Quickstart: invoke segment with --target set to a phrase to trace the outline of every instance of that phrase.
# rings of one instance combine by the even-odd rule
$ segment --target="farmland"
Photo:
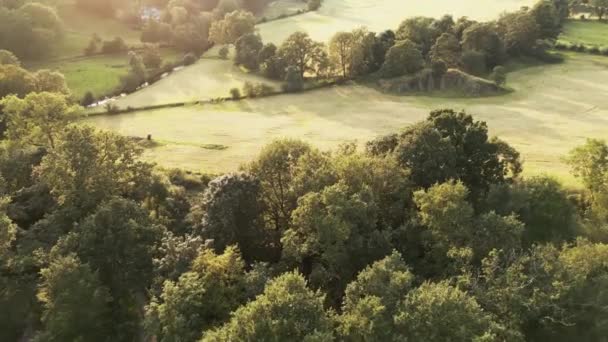
[[[423,96],[395,96],[384,94],[365,86],[356,84],[298,94],[238,102],[138,112],[116,116],[97,116],[88,118],[85,122],[131,136],[151,135],[162,144],[147,153],[148,158],[166,166],[177,167],[216,172],[232,170],[255,157],[261,147],[273,139],[281,137],[301,138],[327,150],[346,141],[356,140],[362,143],[379,135],[389,133],[425,118],[429,110],[447,107],[466,110],[480,120],[487,121],[491,132],[512,144],[522,153],[527,174],[551,173],[571,183],[567,169],[560,158],[571,149],[584,142],[586,138],[602,138],[608,128],[608,103],[605,96],[608,87],[598,82],[608,76],[608,62],[605,58],[572,54],[564,64],[530,67],[511,73],[509,83],[515,92],[504,96],[475,99],[442,98]]]

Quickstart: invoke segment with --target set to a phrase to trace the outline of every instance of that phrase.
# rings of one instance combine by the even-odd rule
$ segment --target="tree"
[[[444,341],[447,335],[454,341],[473,341],[496,338],[500,339],[495,330],[497,323],[493,321],[492,317],[484,311],[474,298],[461,290],[450,285],[446,282],[434,283],[425,282],[418,288],[410,292],[400,306],[398,312],[395,316],[395,323],[397,327],[399,339],[405,340],[428,341]]]
[[[482,52],[474,50],[464,51],[460,59],[460,63],[464,71],[470,74],[477,76],[483,76],[487,71],[487,59],[486,55]]]
[[[48,186],[51,192],[60,205],[72,208],[78,208],[86,212],[95,207],[100,203],[115,196],[126,196],[134,198],[142,198],[143,189],[149,184],[150,174],[150,165],[137,160],[143,151],[129,139],[109,132],[99,132],[92,128],[84,126],[68,126],[57,141],[55,148],[46,155],[36,170],[42,182]]]
[[[519,10],[521,11],[505,14],[504,13],[498,21],[498,31],[501,36],[503,42],[506,50],[510,55],[519,55],[529,53],[533,48],[541,34],[540,28],[533,13],[527,10]]]
[[[329,50],[329,55],[330,59],[337,69],[341,71],[342,77],[346,78],[350,74],[352,49],[354,48],[353,43],[353,37],[352,33],[346,32],[337,32],[332,38],[328,46]]]
[[[7,50],[0,49],[0,65],[4,65],[8,64],[11,65],[20,66],[21,63],[17,57],[11,52]]]
[[[381,72],[384,77],[396,77],[417,72],[424,67],[424,60],[422,55],[414,43],[408,40],[404,40],[397,43],[388,50]]]
[[[36,80],[34,76],[26,70],[16,65],[8,64],[0,64],[0,99],[12,94],[22,98],[31,92],[36,91]]]
[[[504,44],[499,35],[497,29],[496,24],[492,23],[476,23],[471,25],[463,31],[461,44],[464,51],[476,51],[482,53],[485,57],[485,63],[487,67],[492,68],[497,65],[501,64],[504,57]]]
[[[295,67],[289,67],[286,69],[285,84],[285,91],[290,92],[297,92],[302,90],[304,86],[304,81],[299,70]]]
[[[107,337],[108,319],[110,313],[108,304],[112,299],[107,288],[102,285],[96,272],[94,272],[88,264],[82,264],[76,256],[70,255],[64,257],[60,257],[52,261],[50,265],[40,271],[42,279],[37,296],[43,305],[42,321],[43,327],[37,338],[46,341],[75,341],[79,340],[94,341],[105,341]]]
[[[228,13],[222,20],[219,20],[212,23],[209,32],[209,39],[217,44],[231,44],[236,42],[240,37],[254,32],[256,20],[252,13],[241,10]]]
[[[599,20],[602,20],[604,16],[608,11],[608,0],[589,0],[589,3],[592,7],[594,12],[598,17]]]
[[[369,191],[353,192],[343,182],[325,188],[319,192],[311,192],[298,199],[298,207],[292,212],[292,226],[283,233],[281,240],[283,247],[283,258],[289,265],[297,265],[310,280],[313,287],[322,289],[328,292],[330,302],[338,302],[342,292],[348,283],[360,269],[390,252],[389,238],[385,232],[374,229],[377,218],[378,208]]]
[[[222,46],[218,52],[219,57],[222,59],[227,59],[230,52],[230,50],[228,46]]]
[[[306,72],[317,73],[320,64],[323,60],[324,54],[324,47],[322,43],[315,42],[309,37],[307,33],[299,32],[295,32],[285,40],[278,50],[278,54],[285,64],[297,68],[301,78],[303,79]]]
[[[401,165],[411,170],[411,177],[415,184],[424,188],[451,180],[461,180],[471,192],[471,198],[476,202],[480,200],[493,184],[508,183],[522,171],[518,153],[505,143],[488,137],[488,128],[484,122],[474,121],[472,117],[463,112],[458,113],[452,110],[438,110],[432,112],[426,121],[415,126],[403,132],[397,140],[392,142],[398,144],[389,146],[389,153],[393,152]]]
[[[5,98],[0,103],[4,108],[5,120],[7,127],[6,135],[11,139],[19,142],[25,145],[38,145],[46,147],[54,148],[58,138],[69,122],[75,119],[80,113],[80,108],[77,106],[69,105],[65,96],[47,92],[40,93],[30,93],[23,100],[13,95]]]
[[[246,281],[244,268],[245,264],[241,258],[239,251],[233,247],[227,247],[223,254],[217,255],[209,250],[203,250],[195,260],[190,271],[180,276],[178,282],[166,281],[160,299],[153,299],[152,303],[146,310],[149,333],[155,334],[159,341],[197,341],[202,333],[224,322],[230,317],[230,313],[246,300]]]
[[[459,65],[461,49],[460,44],[456,36],[450,33],[443,33],[436,41],[434,45],[431,47],[429,55],[430,59],[434,61],[437,60],[443,60],[449,68],[453,68]]]
[[[44,92],[57,93],[62,94],[69,97],[72,94],[66,82],[64,75],[58,72],[45,69],[37,70],[33,75],[36,80],[36,92]]]
[[[329,316],[323,309],[324,296],[319,292],[314,292],[307,288],[306,282],[302,276],[296,273],[286,273],[269,282],[266,287],[263,294],[235,311],[230,321],[218,329],[204,333],[202,341],[233,341],[237,340],[258,341],[270,340],[277,341],[287,340],[308,341],[324,341],[333,339],[332,322]]]
[[[439,35],[443,33],[435,27],[435,21],[433,18],[421,17],[414,17],[406,19],[402,22],[396,32],[396,36],[397,40],[408,40],[414,43],[424,56],[426,56]]]
[[[250,175],[242,173],[224,175],[210,182],[201,199],[200,207],[205,211],[200,226],[201,233],[204,238],[212,239],[215,250],[221,253],[228,245],[238,245],[246,261],[250,263],[255,260],[264,259],[264,248],[268,238],[263,228],[262,213],[262,204],[260,199],[261,189],[259,181]]]
[[[235,64],[244,66],[250,70],[257,70],[259,67],[259,63],[258,56],[260,52],[264,45],[260,36],[254,33],[250,33],[242,36],[236,40],[235,47],[235,59],[234,57]]]
[[[414,277],[398,252],[393,252],[392,254],[362,270],[354,281],[349,284],[346,289],[342,309],[342,313],[338,319],[339,325],[337,329],[338,334],[345,340],[354,341],[381,341],[390,341],[396,334],[393,319],[399,304],[407,293],[413,288]]]
[[[560,34],[561,22],[562,19],[556,5],[555,1],[551,0],[544,0],[536,3],[536,5],[532,8],[531,13],[535,18],[536,23],[539,25],[540,33],[540,38],[549,39],[555,39]]]
[[[148,47],[142,52],[141,56],[143,64],[146,68],[151,69],[159,69],[162,63],[162,58],[158,49],[159,48]]]
[[[262,198],[265,208],[265,223],[267,228],[275,230],[279,234],[289,227],[291,219],[291,213],[297,205],[297,200],[300,194],[297,194],[292,185],[292,181],[298,165],[298,161],[304,156],[311,153],[312,149],[309,145],[301,141],[285,139],[274,141],[263,148],[257,159],[248,166],[248,170],[255,178],[259,180],[262,190]]]

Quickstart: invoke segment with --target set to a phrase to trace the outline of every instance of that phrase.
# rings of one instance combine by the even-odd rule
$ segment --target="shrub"
[[[588,52],[594,54],[599,54],[600,52],[600,48],[596,46],[592,46],[588,48]]]
[[[604,47],[600,48],[600,53],[603,55],[608,56],[608,47]]]
[[[486,57],[484,53],[475,50],[471,50],[463,53],[461,57],[461,64],[463,65],[464,71],[471,74],[479,76],[485,73],[487,69],[486,62]]]
[[[151,69],[156,69],[160,67],[162,63],[162,58],[158,49],[156,48],[147,48],[143,51],[142,56],[143,62],[146,68]]]
[[[194,53],[187,53],[183,58],[183,64],[187,66],[187,65],[191,65],[195,63],[196,62],[198,58],[197,57]]]
[[[128,50],[128,47],[122,38],[118,37],[117,37],[110,41],[104,41],[101,49],[102,53],[107,54],[118,53],[123,52]]]
[[[230,91],[231,98],[234,100],[236,100],[241,98],[241,94],[239,89],[237,88],[232,88]]]
[[[490,75],[490,79],[495,82],[496,85],[502,86],[506,83],[507,77],[506,69],[502,66],[499,65],[494,68],[492,74]]]
[[[437,78],[441,78],[447,71],[447,66],[445,62],[443,60],[439,59],[440,60],[433,60],[431,65],[433,76]]]
[[[321,0],[308,0],[308,2],[307,6],[309,11],[315,11],[321,7]]]
[[[228,46],[223,46],[219,51],[219,57],[222,59],[226,59],[228,58],[229,50]]]
[[[119,107],[116,105],[110,102],[109,102],[105,104],[104,108],[105,108],[107,113],[111,114],[115,114],[119,112]]]
[[[94,103],[95,101],[95,99],[93,94],[91,91],[87,91],[83,97],[80,102],[81,105],[85,107],[90,105]]]
[[[284,90],[287,92],[295,92],[299,91],[303,89],[304,82],[299,71],[296,67],[291,66],[286,69],[285,83]]]

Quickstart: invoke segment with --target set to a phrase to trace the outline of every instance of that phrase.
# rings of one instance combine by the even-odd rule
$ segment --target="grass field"
[[[459,99],[416,96],[408,97],[387,95],[362,85],[342,86],[299,94],[229,103],[140,112],[115,116],[99,116],[86,119],[86,123],[132,136],[152,134],[162,145],[147,152],[147,158],[166,166],[218,172],[236,169],[242,163],[254,158],[262,146],[278,137],[291,137],[304,139],[323,149],[332,148],[345,141],[354,140],[362,143],[379,135],[391,132],[425,118],[430,110],[440,108],[465,109],[478,119],[487,121],[492,134],[497,135],[513,145],[523,154],[527,174],[550,173],[569,183],[574,183],[561,159],[570,149],[584,142],[587,137],[604,138],[608,129],[608,86],[605,82],[608,77],[608,60],[601,57],[572,54],[565,64],[525,68],[510,74],[509,85],[516,91],[504,96],[476,99]],[[225,149],[212,149],[208,146],[221,146]]]
[[[387,29],[396,29],[400,22],[407,17],[422,16],[440,17],[446,14],[451,14],[456,18],[464,16],[474,19],[494,19],[502,12],[517,9],[522,6],[535,4],[536,0],[457,0],[427,0],[423,1],[411,0],[324,0],[321,8],[317,11],[259,25],[260,33],[265,41],[280,43],[294,31],[306,31],[315,39],[321,41],[328,41],[335,32],[353,29],[364,25],[373,31],[383,31]]]
[[[80,58],[68,61],[43,62],[27,65],[30,70],[46,69],[57,70],[65,75],[67,83],[75,97],[79,99],[88,91],[93,92],[94,96],[99,96],[107,94],[120,85],[120,78],[128,73],[129,69],[129,58],[127,53],[115,55],[104,55]],[[175,61],[182,58],[182,54],[176,51],[169,49],[162,49],[161,54],[164,61]]]
[[[207,53],[205,58],[201,59],[195,64],[173,73],[168,77],[150,86],[118,100],[114,103],[120,108],[148,106],[169,103],[198,101],[230,96],[229,90],[234,87],[241,89],[246,81],[254,83],[262,82],[278,89],[281,83],[272,81],[253,74],[245,73],[230,60],[223,60],[216,57],[217,49],[214,48]]]
[[[574,44],[580,44],[602,46],[608,47],[608,22],[602,22],[595,20],[589,20],[585,21],[577,20],[570,20],[564,25],[563,34],[559,37],[560,41],[568,42]]]

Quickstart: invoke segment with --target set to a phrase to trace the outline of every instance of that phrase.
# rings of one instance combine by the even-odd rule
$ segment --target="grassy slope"
[[[32,64],[28,65],[31,70],[46,69],[57,70],[64,74],[69,87],[76,98],[80,99],[87,91],[91,91],[95,96],[100,96],[108,93],[117,88],[120,84],[120,78],[128,73],[129,69],[128,61],[129,59],[127,52],[126,54],[106,55],[75,59],[74,60],[53,62],[53,61]],[[168,49],[161,49],[161,55],[164,61],[175,61],[180,59],[182,55],[174,50]]]
[[[196,170],[221,171],[234,170],[238,165],[255,157],[261,147],[273,139],[281,137],[295,137],[304,139],[321,148],[332,148],[345,141],[354,139],[363,142],[381,134],[385,134],[425,118],[430,109],[445,108],[465,109],[479,119],[487,121],[492,133],[499,136],[515,146],[522,153],[528,175],[546,172],[559,177],[569,184],[574,183],[561,159],[571,148],[584,142],[587,137],[603,138],[608,130],[608,103],[605,99],[608,88],[602,81],[608,78],[608,60],[601,57],[570,55],[565,64],[522,69],[510,75],[510,85],[517,91],[506,96],[476,99],[457,99],[451,98],[394,96],[380,93],[368,87],[357,85],[337,87],[312,92],[233,103],[178,108],[113,116],[90,117],[87,122],[99,127],[111,129],[126,135],[143,136],[149,133],[164,144],[149,152],[149,158],[167,166],[178,166]],[[223,151],[205,148],[208,144],[227,146]]]
[[[560,38],[561,41],[565,41],[570,43],[603,46],[608,46],[608,22],[602,22],[595,20],[582,21],[578,20],[569,20],[564,27],[564,31]]]

